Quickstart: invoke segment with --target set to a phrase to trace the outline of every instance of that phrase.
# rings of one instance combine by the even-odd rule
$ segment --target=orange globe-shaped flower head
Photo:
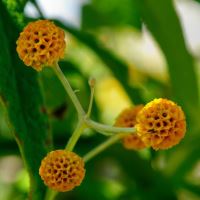
[[[52,22],[47,20],[37,20],[39,21],[32,22],[28,24],[20,34],[20,35],[16,43],[17,43],[17,51],[19,56],[27,66],[31,66],[38,71],[40,71],[41,70],[43,66],[51,66],[55,64],[59,59],[64,57],[64,52],[66,44],[64,39],[65,37],[64,31],[58,27]]]
[[[133,107],[123,110],[117,118],[115,124],[115,126],[120,127],[134,127],[136,123],[136,117],[138,113],[143,107],[143,105],[139,105],[134,107]],[[134,134],[129,134],[123,137],[122,141],[124,148],[132,150],[139,150],[145,148],[146,146],[144,143],[137,134],[133,133]]]
[[[41,165],[39,171],[39,173],[45,184],[50,188],[57,191],[62,192],[68,191],[73,189],[75,187],[80,185],[85,175],[84,163],[81,157],[80,157],[76,154],[73,152],[68,151],[64,150],[56,150],[51,152],[42,160]]]
[[[137,129],[137,133],[141,138],[146,145],[152,146],[152,148],[156,150],[161,149],[166,149],[171,147],[179,143],[184,136],[186,131],[186,125],[185,116],[180,106],[169,100],[160,98],[152,101],[147,104],[138,114],[136,119],[137,123],[136,127]]]

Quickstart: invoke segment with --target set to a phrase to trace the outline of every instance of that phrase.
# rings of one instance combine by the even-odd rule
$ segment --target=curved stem
[[[82,107],[77,97],[74,92],[65,76],[61,70],[58,64],[57,62],[53,68],[55,72],[55,73],[63,85],[66,91],[70,97],[77,111],[79,119],[79,123],[76,129],[69,140],[69,141],[66,147],[67,150],[72,151],[82,132],[86,127],[86,126],[83,120],[82,120],[85,115],[85,112]],[[48,189],[46,195],[45,200],[53,200],[58,193],[59,192],[55,191]]]
[[[104,142],[99,145],[86,154],[83,158],[84,162],[87,162],[94,157],[103,151],[111,145],[113,144],[126,135],[127,134],[117,134],[113,136],[108,139]]]
[[[84,116],[85,114],[85,112],[82,107],[77,97],[74,92],[65,76],[61,70],[58,64],[57,62],[53,68],[55,72],[55,73],[63,85],[66,91],[70,97],[78,113],[80,119],[80,116]]]
[[[95,79],[90,79],[89,81],[90,89],[91,91],[89,104],[87,113],[87,117],[91,117],[90,116],[92,109],[93,102],[94,98],[94,93]]]
[[[74,132],[70,138],[67,144],[65,149],[71,151],[72,151],[75,146],[75,144],[76,144],[78,140],[81,135],[81,134],[84,130],[86,127],[87,129],[87,127],[83,120],[80,120]]]
[[[87,114],[86,114],[74,92],[65,76],[61,70],[58,64],[57,62],[53,68],[55,72],[55,73],[63,85],[66,91],[70,97],[76,109],[78,114],[79,120],[78,124],[74,132],[70,138],[67,144],[65,149],[69,151],[73,150],[81,134],[85,129],[89,127],[101,133],[103,133],[107,135],[110,133],[118,133],[111,137],[103,143],[98,146],[92,150],[87,154],[84,157],[84,161],[86,162],[101,152],[121,138],[126,134],[128,133],[132,133],[136,132],[136,128],[125,128],[115,127],[107,125],[101,124],[90,119],[89,118],[91,112],[94,93],[94,85],[95,81],[93,81],[93,86],[91,88],[91,94],[89,106]],[[45,200],[53,200],[58,192],[49,189],[46,195]]]
[[[88,126],[88,127],[92,128],[97,131],[102,132],[120,133],[134,133],[136,132],[136,128],[134,127],[130,128],[118,127],[114,127],[109,125],[105,125],[94,121],[88,118],[87,119],[86,117],[85,122]]]
[[[105,136],[110,137],[114,135],[115,135],[115,133],[107,132],[98,130],[98,134],[99,133]]]

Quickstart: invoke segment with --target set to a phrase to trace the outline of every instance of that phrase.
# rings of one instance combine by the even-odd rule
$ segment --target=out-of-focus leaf
[[[161,199],[166,200],[170,199],[171,200],[177,200],[174,189],[170,179],[165,178],[162,174],[152,169],[151,165],[151,161],[141,159],[138,155],[137,152],[125,150],[123,151],[122,149],[119,151],[116,145],[110,153],[110,157],[114,157],[120,164],[121,162],[121,167],[126,175],[127,179],[129,179],[129,182],[134,181],[136,182],[137,188],[139,191],[140,199],[144,200],[148,199],[153,200],[159,200]],[[126,187],[129,187],[128,191],[131,191],[131,184],[130,187],[127,183]],[[109,152],[108,151],[107,156],[109,156]]]
[[[12,16],[12,20],[14,20],[17,25],[21,27],[23,27],[25,25],[24,21],[25,19],[23,13],[24,8],[25,4],[29,1],[27,0],[2,0],[2,2],[5,6],[6,7],[8,12],[9,12],[10,16]]]
[[[15,141],[13,140],[7,140],[3,138],[0,137],[0,156],[3,156],[13,154],[19,154],[18,147]]]
[[[185,137],[183,142],[178,146],[173,148],[168,151],[168,158],[167,165],[165,171],[169,171],[174,183],[178,184],[184,179],[184,175],[188,172],[199,158],[199,154],[197,153],[199,150],[199,140],[193,141],[193,144],[187,146],[187,142],[190,140],[191,136],[196,137],[199,132],[199,97],[197,83],[197,78],[195,73],[195,69],[194,62],[192,56],[188,52],[184,40],[180,24],[174,8],[172,0],[165,1],[153,0],[142,0],[142,13],[144,20],[147,26],[159,44],[165,55],[168,65],[173,95],[178,103],[183,106],[183,110],[187,113],[187,122],[189,122],[187,126],[188,130]]]
[[[124,150],[122,146],[117,144],[109,148],[93,159],[86,164],[86,176],[83,182],[80,187],[73,191],[67,193],[65,198],[73,199],[77,199],[81,198],[86,199],[96,199],[129,200],[133,199],[146,200],[146,199],[153,200],[177,200],[176,194],[170,179],[165,178],[162,174],[152,169],[150,161],[144,160],[138,156],[137,152]],[[114,181],[123,187],[121,194],[117,197],[108,196],[104,196],[104,191],[103,180],[107,180]],[[91,148],[91,140],[85,143]],[[98,139],[97,138],[92,142],[97,143]],[[95,198],[98,193],[99,197]]]
[[[92,2],[83,6],[82,15],[82,27],[85,29],[97,28],[103,26],[116,26],[131,25],[139,29],[141,29],[141,21],[139,5],[139,1],[137,0],[124,0],[123,2],[120,0],[92,0]]]
[[[181,104],[183,108],[192,119],[190,119],[194,121],[198,115],[199,111],[199,99],[197,83],[197,78],[195,72],[194,62],[192,57],[187,51],[179,21],[174,8],[172,0],[163,1],[157,0],[141,0],[142,7],[142,14],[144,21],[151,32],[159,44],[165,55],[168,65],[172,89],[173,89],[173,94],[177,102]]]
[[[147,101],[148,102],[155,98],[166,97],[166,98],[171,96],[171,92],[169,86],[167,84],[163,83],[162,82],[151,77],[146,77],[146,80],[142,82],[143,94],[145,97],[145,98]]]
[[[74,36],[79,40],[89,47],[96,53],[111,71],[115,77],[119,80],[130,97],[135,104],[145,103],[144,102],[142,96],[141,96],[139,88],[132,86],[130,86],[129,81],[128,66],[121,59],[117,57],[110,51],[105,47],[104,47],[102,43],[95,38],[96,37],[88,33],[81,31],[78,30],[69,26],[67,26],[60,22],[56,20],[53,21],[56,21],[58,25],[66,30]]]
[[[185,175],[191,171],[199,159],[199,155],[198,152],[200,151],[199,142],[199,137],[194,137],[197,139],[194,139],[192,143],[188,143],[175,147],[174,148],[174,152],[169,152],[168,159],[168,164],[165,170],[167,173],[173,177],[174,184],[181,184],[182,181],[184,181]]]
[[[10,16],[2,2],[0,2],[0,41],[1,45],[0,52],[0,98],[7,110],[9,122],[12,128],[12,131],[20,149],[20,151],[23,157],[30,176],[30,186],[31,184],[29,199],[36,200],[44,200],[45,187],[39,175],[38,170],[40,165],[41,159],[45,156],[51,145],[51,139],[48,130],[48,126],[47,117],[44,111],[45,110],[37,79],[37,75],[35,71],[23,65],[17,56],[15,43],[19,33],[19,31],[10,18]]]
[[[185,181],[184,180],[180,186],[181,187],[195,194],[199,197],[200,195],[200,187],[197,185],[192,184]]]

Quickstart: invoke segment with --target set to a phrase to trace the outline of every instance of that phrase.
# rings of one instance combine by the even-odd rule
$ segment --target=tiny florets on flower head
[[[42,160],[41,165],[39,171],[39,173],[45,184],[52,189],[61,192],[63,192],[71,190],[75,187],[80,185],[85,175],[84,163],[81,157],[80,157],[76,154],[73,152],[68,151],[64,150],[56,150],[51,152]]]
[[[136,117],[138,113],[143,107],[143,105],[139,105],[134,107],[133,107],[123,110],[117,118],[115,124],[115,126],[120,127],[134,127],[136,123]],[[122,141],[123,145],[126,149],[135,150],[139,150],[145,148],[146,146],[144,143],[137,134],[133,133],[134,134],[128,134],[128,135],[123,137]]]
[[[160,98],[159,99],[155,99],[147,104],[138,114],[136,119],[137,123],[136,127],[137,129],[137,133],[141,138],[146,145],[151,146],[154,150],[162,149],[166,149],[171,147],[179,143],[184,136],[186,131],[186,125],[185,116],[180,106],[169,100]]]
[[[16,43],[17,43],[17,51],[19,56],[27,66],[32,66],[35,70],[39,71],[41,70],[43,66],[51,66],[60,59],[64,57],[64,52],[66,44],[64,39],[65,37],[64,31],[58,27],[52,22],[47,20],[37,20],[39,21],[32,22],[28,24],[20,34],[20,35]]]

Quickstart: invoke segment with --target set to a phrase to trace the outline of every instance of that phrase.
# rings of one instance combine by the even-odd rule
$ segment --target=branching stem
[[[83,131],[87,128],[91,128],[104,135],[108,136],[112,135],[114,136],[109,137],[106,141],[101,144],[93,149],[89,152],[83,157],[84,161],[87,162],[101,152],[120,139],[125,135],[129,133],[134,133],[136,132],[136,128],[123,128],[106,125],[96,122],[90,119],[90,115],[91,113],[94,95],[94,89],[95,79],[91,80],[90,84],[91,90],[91,95],[89,104],[87,114],[86,114],[75,93],[71,87],[70,84],[61,70],[58,64],[57,62],[53,68],[58,78],[61,82],[74,105],[78,114],[78,124],[75,130],[69,140],[67,144],[65,149],[69,151],[73,151],[74,148]],[[45,200],[53,200],[58,192],[49,189],[47,192]]]
[[[110,146],[119,140],[127,134],[117,134],[109,138],[104,142],[99,145],[86,154],[83,158],[84,162],[87,162],[96,156]]]

